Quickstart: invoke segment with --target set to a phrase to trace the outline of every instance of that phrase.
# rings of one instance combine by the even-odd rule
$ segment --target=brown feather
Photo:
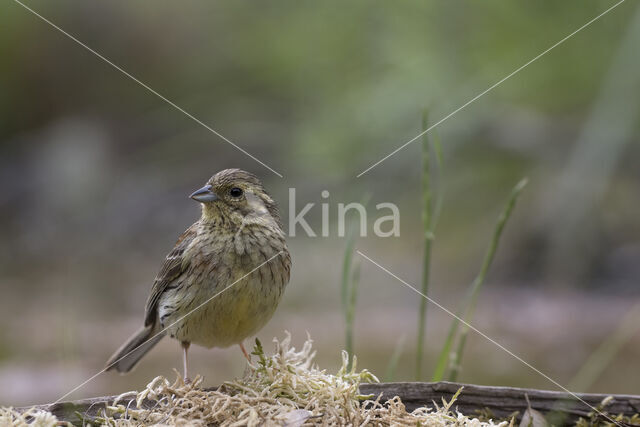
[[[151,293],[147,301],[145,309],[145,326],[153,325],[157,318],[157,305],[161,295],[171,283],[175,279],[186,270],[189,264],[189,260],[183,257],[184,252],[191,243],[197,234],[196,229],[198,223],[194,223],[180,236],[171,252],[167,255],[158,275],[155,278]]]

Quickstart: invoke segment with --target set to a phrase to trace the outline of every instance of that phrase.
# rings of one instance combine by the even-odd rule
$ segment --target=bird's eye
[[[234,197],[235,198],[241,197],[243,195],[243,191],[241,188],[235,187],[233,188],[231,188],[229,192],[230,196]]]

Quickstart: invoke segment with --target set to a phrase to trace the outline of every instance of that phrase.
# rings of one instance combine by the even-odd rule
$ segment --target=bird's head
[[[202,220],[207,221],[214,221],[229,220],[237,225],[251,223],[274,223],[280,228],[280,221],[277,207],[274,201],[265,190],[261,182],[254,174],[238,169],[226,169],[215,174],[208,180],[205,186],[193,193],[190,197],[202,204]]]

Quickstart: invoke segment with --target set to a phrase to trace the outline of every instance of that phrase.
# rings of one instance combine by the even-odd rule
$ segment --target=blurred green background
[[[412,144],[358,179],[356,175],[420,132],[422,108],[428,107],[432,123],[451,112],[614,4],[603,0],[441,1],[337,1],[95,2],[31,0],[27,5],[283,174],[277,177],[17,4],[5,1],[0,16],[0,195],[0,405],[51,402],[101,369],[108,356],[141,324],[144,302],[158,267],[179,234],[199,216],[198,206],[186,197],[218,170],[237,166],[260,175],[288,218],[288,187],[297,189],[297,204],[317,203],[307,218],[319,231],[321,191],[330,191],[331,237],[288,239],[294,262],[291,283],[273,320],[259,334],[265,345],[288,329],[300,345],[307,330],[316,343],[320,366],[336,370],[344,343],[339,288],[344,239],[337,237],[337,204],[358,201],[371,192],[369,231],[376,217],[375,203],[394,202],[401,208],[401,236],[396,238],[361,237],[356,246],[415,286],[421,281],[420,144]],[[494,223],[511,187],[524,175],[531,179],[508,225],[482,295],[474,324],[564,385],[570,382],[583,362],[613,330],[640,295],[640,136],[638,98],[640,91],[640,11],[636,2],[627,1],[439,126],[445,166],[439,180],[445,199],[434,246],[433,298],[454,310],[478,269]],[[395,380],[412,380],[418,301],[415,294],[370,264],[363,263],[355,326],[355,349],[360,365],[382,376],[400,336],[407,335]],[[482,338],[471,333],[460,380],[484,384],[550,388],[554,386]],[[171,375],[181,362],[178,344],[166,339],[127,377],[104,373],[72,396],[81,397],[140,389],[155,375]],[[640,393],[640,336],[636,335],[586,392]],[[192,350],[192,372],[201,372],[210,386],[242,374],[244,361],[239,350]],[[425,367],[429,375],[450,322],[447,315],[430,306]]]

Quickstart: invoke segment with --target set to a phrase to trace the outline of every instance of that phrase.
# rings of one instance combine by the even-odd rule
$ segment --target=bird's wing
[[[185,251],[189,246],[197,234],[197,223],[190,227],[180,236],[171,252],[167,256],[159,272],[154,281],[152,291],[147,301],[145,309],[145,326],[152,324],[155,321],[157,313],[157,305],[160,297],[163,293],[180,274],[186,270],[190,261],[183,256]]]

